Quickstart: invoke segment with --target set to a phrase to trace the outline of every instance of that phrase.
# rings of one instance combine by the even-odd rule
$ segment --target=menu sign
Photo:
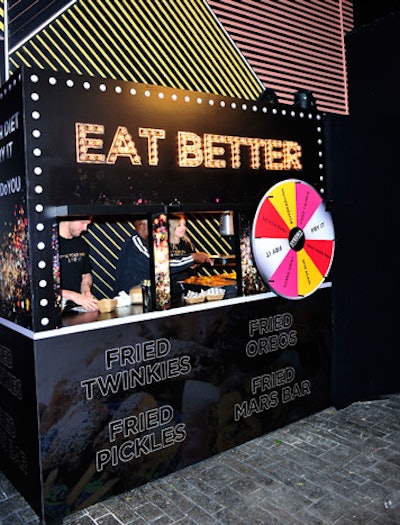
[[[28,148],[41,150],[31,167],[41,168],[40,182],[44,190],[41,196],[54,206],[65,204],[168,204],[174,200],[191,204],[256,203],[271,185],[294,174],[316,186],[321,185],[321,115],[315,113],[307,114],[299,108],[273,108],[262,103],[170,88],[43,71],[25,70],[26,88],[35,95],[26,97],[28,115],[41,115],[36,121],[28,119],[28,124],[41,133],[37,139],[28,131]],[[55,113],[57,117],[57,126],[53,126]]]
[[[58,518],[79,508],[160,477],[247,441],[325,407],[329,402],[329,326],[326,322],[326,312],[329,307],[330,289],[324,289],[300,303],[277,298],[243,304],[227,304],[218,309],[184,313],[170,317],[66,335],[41,341],[37,359],[38,402],[42,408],[40,422],[43,475],[46,488],[45,511],[52,518]],[[71,358],[71,348],[77,346],[81,349]]]

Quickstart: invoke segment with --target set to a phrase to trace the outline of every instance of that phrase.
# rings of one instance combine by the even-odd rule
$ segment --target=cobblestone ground
[[[323,525],[400,525],[400,394],[387,396],[373,401],[357,402],[340,410],[331,408],[272,432],[236,448],[139,488],[102,502],[64,519],[63,525],[194,525]],[[40,524],[38,518],[4,475],[0,472],[0,525]]]

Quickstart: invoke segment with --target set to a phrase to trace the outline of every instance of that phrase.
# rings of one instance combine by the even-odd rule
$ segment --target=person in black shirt
[[[172,216],[169,222],[169,245],[170,265],[171,287],[171,307],[181,306],[182,302],[182,289],[180,282],[195,274],[195,269],[202,264],[208,264],[213,265],[213,261],[207,253],[196,251],[186,232],[186,217],[182,214]]]
[[[87,231],[88,226],[91,222],[91,217],[84,217],[80,218],[72,218],[69,220],[63,220],[59,222],[59,249],[61,292],[63,307],[68,303],[69,306],[79,306],[88,311],[97,311],[97,300],[93,295],[91,291],[93,282],[91,262],[89,256],[89,249],[88,245],[81,237],[82,232]]]

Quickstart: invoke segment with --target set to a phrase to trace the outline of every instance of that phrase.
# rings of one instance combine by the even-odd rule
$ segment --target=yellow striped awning
[[[261,82],[210,9],[204,0],[126,0],[119,2],[108,0],[82,0],[75,3],[18,48],[10,50],[10,72],[24,65],[102,77],[180,88],[248,99],[256,99],[263,90]]]

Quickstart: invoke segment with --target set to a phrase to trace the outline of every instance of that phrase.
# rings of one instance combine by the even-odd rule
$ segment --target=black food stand
[[[170,473],[325,408],[330,402],[331,338],[331,285],[329,274],[334,244],[325,191],[323,116],[318,111],[221,97],[214,95],[26,68],[18,72],[2,88],[0,100],[0,188],[2,263],[0,286],[1,468],[42,519],[49,523],[101,500]],[[152,308],[145,312],[140,304],[128,304],[109,313],[64,313],[61,308],[57,224],[65,216],[91,215],[94,226],[105,222],[112,232],[122,217],[146,216],[152,231],[151,284]],[[220,259],[210,275],[199,276],[200,282],[233,278],[222,300],[205,300],[173,309],[169,302],[168,217],[179,210],[192,218],[231,215],[233,228],[230,254],[214,252]],[[97,245],[91,257],[105,257]],[[104,253],[112,252],[113,243],[104,246]],[[203,230],[217,238],[208,226]]]

